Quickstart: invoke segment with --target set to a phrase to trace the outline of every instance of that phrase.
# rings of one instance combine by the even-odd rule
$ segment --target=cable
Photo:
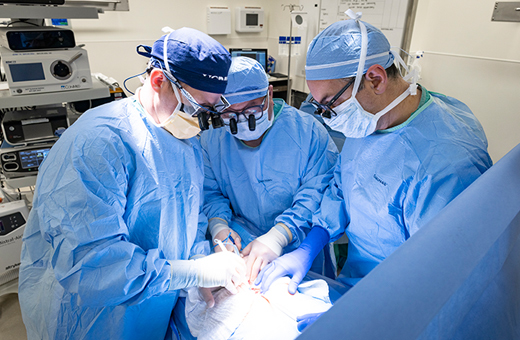
[[[147,72],[146,69],[145,71],[141,73],[127,78],[123,81],[123,85],[126,91],[133,95],[135,94],[127,88],[126,83],[127,81],[131,79],[142,75]]]
[[[37,27],[41,27],[43,25],[39,25],[35,23],[28,21],[24,19],[21,19],[17,21],[12,21],[7,24],[7,27],[11,26],[13,24],[20,23],[29,24]]]
[[[6,82],[7,80],[7,76],[6,74],[2,74],[2,72],[1,72],[0,73],[0,82]],[[1,63],[1,55],[0,57],[0,65]],[[0,72],[1,70],[0,68]]]

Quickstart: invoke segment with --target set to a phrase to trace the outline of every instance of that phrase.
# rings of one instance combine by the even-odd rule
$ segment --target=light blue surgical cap
[[[234,57],[232,60],[228,75],[228,83],[224,95],[225,97],[231,105],[255,99],[266,95],[268,88],[268,80],[266,72],[260,63],[254,59],[246,57]]]
[[[329,26],[314,38],[308,49],[305,69],[307,80],[320,80],[346,78],[356,76],[360,57],[362,42],[362,36],[359,23],[355,20],[351,19],[337,22]],[[382,65],[385,69],[392,65],[394,58],[390,51],[390,45],[387,39],[381,31],[368,23],[362,22],[366,25],[368,41],[366,61],[364,67],[363,74],[367,72],[368,68],[376,64]]]

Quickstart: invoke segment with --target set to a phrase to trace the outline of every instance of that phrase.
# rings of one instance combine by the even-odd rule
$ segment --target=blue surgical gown
[[[466,105],[453,98],[429,92],[423,88],[421,104],[418,110],[404,123],[391,129],[378,131],[365,138],[346,138],[332,180],[319,209],[313,217],[313,225],[328,229],[332,240],[338,239],[344,232],[349,240],[347,263],[338,279],[350,286],[366,275],[404,242],[492,165],[487,149],[487,141],[481,125]]]
[[[208,219],[219,217],[229,222],[239,222],[239,227],[234,223],[233,228],[240,227],[237,231],[245,242],[244,246],[253,239],[266,233],[277,223],[284,223],[292,233],[291,243],[285,248],[286,252],[296,248],[310,228],[312,215],[318,208],[325,189],[332,176],[332,171],[337,158],[337,148],[321,124],[312,116],[287,105],[280,99],[274,99],[274,110],[275,120],[258,147],[254,148],[247,146],[224,129],[210,129],[201,135],[201,144],[203,149],[205,169],[204,193],[205,197],[204,211]]]
[[[169,291],[171,266],[167,260],[187,259],[196,236],[203,231],[198,228],[203,184],[202,154],[197,139],[178,140],[154,123],[136,100],[132,97],[98,107],[83,114],[62,136],[53,147],[40,167],[33,207],[30,213],[24,235],[19,283],[19,297],[23,318],[29,339],[164,339],[169,325],[170,317],[178,296],[178,291]]]

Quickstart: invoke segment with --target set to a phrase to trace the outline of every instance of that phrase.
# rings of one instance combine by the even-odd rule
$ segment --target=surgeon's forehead
[[[229,107],[230,110],[234,110],[239,111],[249,107],[258,105],[262,104],[263,101],[265,97],[265,95],[248,101],[237,103],[234,104]]]
[[[331,100],[346,84],[343,79],[328,79],[326,80],[308,80],[307,84],[311,93],[313,97],[316,101],[321,103],[325,103]]]
[[[211,106],[217,104],[221,98],[221,94],[219,94],[198,90],[186,84],[181,83],[187,92],[188,91],[191,96],[196,100],[198,104]]]

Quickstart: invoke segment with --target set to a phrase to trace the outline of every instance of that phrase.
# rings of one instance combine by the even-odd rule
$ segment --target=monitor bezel
[[[25,5],[29,4],[34,5],[64,5],[65,1],[66,0],[0,0],[0,4],[15,4],[13,5],[20,4]]]
[[[229,48],[230,55],[231,54],[234,52],[265,52],[265,56],[264,65],[264,70],[267,74],[268,58],[268,49],[266,48]]]

